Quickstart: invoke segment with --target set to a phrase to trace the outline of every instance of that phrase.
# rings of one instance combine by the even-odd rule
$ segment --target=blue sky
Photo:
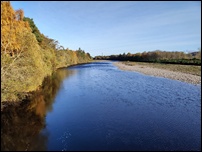
[[[176,1],[165,2],[155,1],[151,2],[131,1],[126,2],[122,1],[86,1],[52,1],[48,2],[44,1],[20,1],[22,2],[12,1],[11,4],[14,9],[23,9],[26,17],[32,18],[39,29],[44,35],[59,41],[60,45],[70,49],[77,50],[79,47],[94,56],[99,55],[106,55],[127,53],[129,52],[134,53],[146,51],[153,51],[158,49],[168,51],[185,51],[185,52],[198,50],[201,46],[201,1],[190,1],[188,2],[184,1],[174,2]]]

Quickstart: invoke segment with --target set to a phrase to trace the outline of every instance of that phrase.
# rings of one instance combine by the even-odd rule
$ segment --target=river
[[[172,151],[181,150],[201,151],[201,85],[194,85],[174,80],[146,75],[136,72],[123,71],[114,66],[111,61],[103,62],[96,62],[60,69],[51,77],[46,78],[42,88],[37,91],[30,101],[23,102],[16,107],[11,105],[1,113],[1,150],[55,150],[59,151],[72,150],[134,150],[138,151],[143,150],[151,150],[155,151],[166,150]]]

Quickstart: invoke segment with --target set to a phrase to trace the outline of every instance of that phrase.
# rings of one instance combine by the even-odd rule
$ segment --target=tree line
[[[44,78],[51,75],[57,69],[62,67],[66,67],[70,65],[81,63],[89,62],[92,58],[89,53],[85,53],[85,51],[80,49],[74,51],[59,45],[58,41],[48,37],[41,33],[37,27],[32,19],[24,16],[24,12],[20,9],[15,11],[12,7],[9,1],[2,1],[1,4],[1,96],[2,94],[1,101],[18,101],[23,98],[28,92],[36,90],[42,83]]]
[[[201,49],[198,51],[190,53],[187,53],[176,51],[171,52],[158,50],[149,52],[137,53],[133,54],[129,53],[125,54],[125,53],[117,55],[103,56],[95,56],[94,59],[99,60],[112,60],[127,61],[146,62],[155,62],[160,63],[179,64],[184,64],[197,65],[201,65]]]

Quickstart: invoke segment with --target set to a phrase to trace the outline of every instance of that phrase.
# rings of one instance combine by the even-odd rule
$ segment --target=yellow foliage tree
[[[38,33],[42,37],[43,41],[39,44],[36,37],[32,32],[30,25],[27,21],[23,21],[24,15],[23,10],[14,11],[9,1],[1,2],[1,96],[1,101],[19,101],[22,96],[28,92],[36,90],[42,83],[44,78],[52,73],[56,68],[63,67],[87,61],[88,60],[82,60],[87,57],[83,53],[78,53],[75,51],[66,50],[65,52],[63,48],[60,52],[57,48],[58,42],[45,36],[39,32]]]
[[[17,100],[17,95],[21,92],[27,92],[35,90],[38,86],[42,83],[43,79],[47,74],[44,70],[47,66],[43,60],[41,51],[35,36],[31,31],[28,23],[23,20],[23,11],[19,10],[15,12],[12,8],[9,2],[1,2],[1,60],[1,88],[2,100]]]
[[[20,52],[23,51],[22,46],[21,39],[19,39],[19,35],[25,30],[31,31],[31,30],[28,23],[23,21],[24,12],[21,10],[14,11],[10,4],[10,2],[6,1],[5,2],[1,2],[1,53],[8,54],[9,54],[14,57],[15,56]]]

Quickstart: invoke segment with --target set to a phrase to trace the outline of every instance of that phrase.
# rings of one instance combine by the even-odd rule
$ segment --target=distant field
[[[184,73],[191,74],[199,76],[201,76],[201,66],[190,65],[186,65],[172,64],[155,63],[139,62],[132,62],[126,61],[128,62],[123,62],[124,64],[132,66],[139,65],[146,66],[154,68],[165,69],[172,71],[175,71]]]

